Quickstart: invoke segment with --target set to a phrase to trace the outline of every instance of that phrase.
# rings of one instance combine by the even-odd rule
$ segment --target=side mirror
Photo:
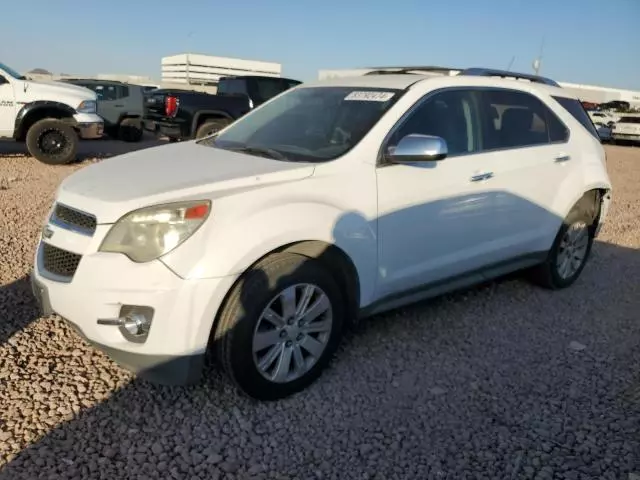
[[[406,163],[426,161],[438,161],[444,159],[448,154],[448,148],[446,142],[442,137],[418,134],[409,134],[401,139],[397,146],[389,149],[388,158],[395,163]]]

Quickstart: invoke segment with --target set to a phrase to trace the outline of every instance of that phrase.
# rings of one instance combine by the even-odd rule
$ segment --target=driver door
[[[12,137],[14,132],[15,125],[16,109],[13,86],[1,73],[0,75],[0,137]]]
[[[481,152],[481,126],[478,109],[478,95],[471,89],[449,89],[426,95],[399,123],[382,151],[389,151],[406,135],[415,133],[440,136],[447,142],[449,154],[444,160],[397,164],[382,162],[377,169],[378,195],[379,273],[377,299],[403,293],[419,287],[436,284],[477,270],[500,259],[500,253],[495,244],[503,217],[498,207],[502,202],[501,193],[492,189],[491,180],[483,175],[494,170],[493,154]]]

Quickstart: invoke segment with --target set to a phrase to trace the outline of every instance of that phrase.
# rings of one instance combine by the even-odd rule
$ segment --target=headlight
[[[78,107],[76,109],[77,112],[82,113],[96,113],[96,101],[91,100],[87,100],[80,103]]]
[[[102,243],[99,250],[103,252],[123,253],[136,263],[148,262],[168,253],[187,239],[199,228],[209,215],[210,207],[210,201],[193,201],[153,206],[140,209],[129,213],[116,222],[109,231]]]

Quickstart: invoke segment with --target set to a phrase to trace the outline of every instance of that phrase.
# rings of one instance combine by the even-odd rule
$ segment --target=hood
[[[35,100],[47,100],[56,101],[68,104],[71,108],[76,108],[80,102],[87,100],[96,100],[98,96],[92,91],[84,87],[63,82],[45,81],[20,80],[15,83],[14,91],[19,101],[29,102]]]
[[[264,185],[298,180],[312,175],[314,168],[313,164],[281,161],[218,149],[189,141],[146,149],[107,159],[79,170],[65,179],[58,188],[58,200],[75,208],[93,213],[100,223],[112,223],[131,210],[149,205],[195,198],[215,198],[231,191],[236,192],[243,189],[258,188]]]

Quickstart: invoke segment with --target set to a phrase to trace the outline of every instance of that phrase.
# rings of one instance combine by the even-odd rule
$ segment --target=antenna
[[[506,71],[510,71],[512,66],[514,62],[516,57],[514,56],[513,56],[510,61],[506,69]]]
[[[534,71],[535,75],[539,75],[543,53],[545,42],[545,36],[543,36],[538,57],[534,60],[533,65],[532,64]]]

